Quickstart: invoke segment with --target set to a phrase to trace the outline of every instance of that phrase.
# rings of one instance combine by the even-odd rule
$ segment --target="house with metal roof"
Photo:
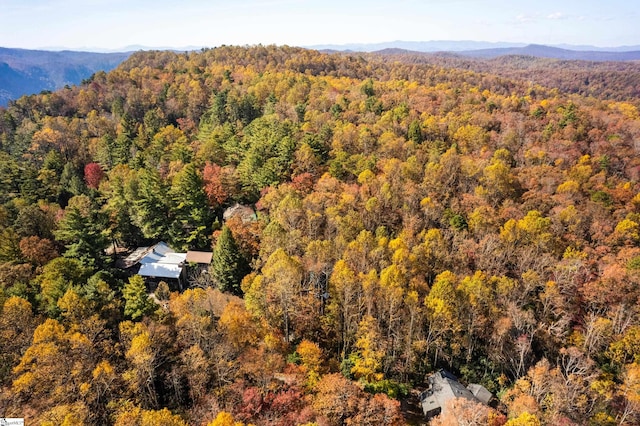
[[[132,274],[134,273],[152,280],[175,280],[180,288],[183,288],[184,274],[184,268],[186,261],[187,253],[178,253],[165,242],[160,242],[150,247],[140,247],[135,250],[128,256],[120,262],[120,267],[130,270]]]
[[[177,284],[180,289],[193,278],[208,273],[208,267],[212,260],[213,252],[194,251],[190,250],[185,253],[177,252],[165,242],[158,242],[157,244],[147,247],[140,247],[133,251],[125,258],[118,261],[116,265],[132,274],[137,274],[147,278],[147,284],[152,288],[161,280],[170,283]],[[188,273],[187,266],[192,266]]]
[[[429,418],[446,413],[446,403],[451,400],[457,398],[464,398],[469,400],[487,405],[492,397],[492,394],[485,388],[478,384],[471,384],[466,387],[460,383],[454,375],[445,370],[440,370],[429,376],[427,380],[429,388],[420,394],[420,399],[424,415]]]
[[[166,242],[160,242],[152,246],[146,247],[139,247],[123,259],[120,259],[116,265],[122,269],[127,269],[135,267],[142,263],[149,263],[156,259],[158,259],[165,254],[171,252],[176,252]]]

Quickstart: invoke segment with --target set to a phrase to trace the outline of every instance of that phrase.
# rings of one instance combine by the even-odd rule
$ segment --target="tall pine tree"
[[[215,246],[212,263],[212,275],[220,290],[230,292],[240,296],[242,292],[240,285],[242,279],[248,271],[248,263],[240,253],[238,246],[229,228],[224,224]]]
[[[134,202],[134,209],[132,209],[132,218],[134,222],[141,230],[144,237],[152,240],[163,239],[167,237],[169,225],[167,218],[169,216],[168,209],[168,203],[166,199],[167,189],[157,170],[153,169],[149,170],[146,169],[139,172],[139,180],[137,198]]]
[[[129,282],[123,288],[122,293],[125,300],[125,304],[124,311],[125,315],[134,320],[136,320],[154,312],[157,307],[156,303],[148,296],[144,280],[141,276],[135,275],[129,278]]]
[[[186,250],[190,248],[202,249],[211,245],[210,241],[212,217],[212,213],[209,207],[206,194],[204,190],[202,176],[193,164],[188,164],[174,177],[169,194],[171,205],[172,224],[169,230],[172,245],[178,249]]]
[[[105,219],[102,213],[92,202],[89,198],[83,195],[74,197],[65,210],[65,214],[59,224],[58,230],[54,232],[56,239],[65,244],[66,250],[64,254],[65,257],[78,259],[85,266],[101,269],[106,265],[108,260],[104,252],[108,244],[108,240],[104,232],[105,224]]]

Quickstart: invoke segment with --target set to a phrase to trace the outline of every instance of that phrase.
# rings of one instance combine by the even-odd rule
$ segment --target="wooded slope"
[[[490,74],[373,57],[328,55],[296,48],[259,46],[247,48],[225,47],[195,53],[147,52],[134,54],[116,70],[98,74],[81,86],[20,99],[1,112],[0,125],[0,269],[0,346],[3,413],[57,423],[61,419],[97,424],[224,424],[233,420],[257,424],[403,424],[397,397],[424,385],[425,375],[442,366],[458,374],[463,382],[481,383],[499,397],[498,412],[462,405],[451,411],[461,416],[481,415],[483,423],[614,424],[638,421],[640,374],[640,190],[640,120],[634,103],[583,97]],[[112,243],[132,247],[164,239],[178,250],[215,248],[211,281],[193,279],[201,288],[170,294],[164,286],[156,294],[162,306],[148,299],[141,279],[122,276],[103,249]],[[223,220],[222,211],[236,202],[256,205],[258,221]]]
[[[24,95],[38,93],[44,90],[49,91],[59,89],[67,85],[77,84],[97,71],[109,71],[117,66],[129,56],[131,52],[104,53],[65,51],[48,51],[7,48],[0,47],[0,106],[6,106],[10,100],[14,100]]]

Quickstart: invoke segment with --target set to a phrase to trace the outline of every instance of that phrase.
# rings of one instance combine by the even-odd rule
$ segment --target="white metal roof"
[[[166,254],[176,252],[166,242],[160,242],[150,247],[140,247],[133,251],[129,256],[122,260],[123,267],[128,268],[136,264],[145,264],[157,262]]]
[[[185,262],[186,257],[186,253],[166,253],[166,254],[158,259],[156,263],[169,264],[180,264]]]
[[[138,275],[143,276],[153,277],[160,278],[171,278],[176,279],[180,277],[182,270],[182,265],[177,264],[165,263],[146,263],[148,264],[143,264],[138,272]]]
[[[167,243],[163,242],[160,242],[153,246],[153,250],[154,252],[162,255],[163,254],[174,252],[175,250],[170,247]]]
[[[154,252],[149,252],[143,257],[139,260],[139,263],[144,265],[145,264],[158,262],[162,257],[163,256]]]

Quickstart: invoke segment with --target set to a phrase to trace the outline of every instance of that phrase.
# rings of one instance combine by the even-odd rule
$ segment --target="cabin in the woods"
[[[146,247],[139,247],[132,252],[126,257],[118,260],[117,265],[119,268],[131,271],[137,272],[137,267],[144,263],[149,263],[154,259],[158,258],[166,253],[175,252],[166,242],[160,242],[152,246]]]
[[[174,288],[182,289],[190,282],[200,279],[208,273],[208,268],[212,260],[212,252],[193,251],[189,250],[185,253],[177,252],[165,242],[160,242],[152,246],[138,248],[124,258],[117,261],[117,266],[133,275],[137,274],[144,277],[150,289],[154,288],[160,281],[164,281]]]
[[[427,378],[429,388],[420,394],[420,399],[424,415],[428,418],[434,417],[440,414],[445,414],[447,402],[456,398],[464,398],[475,402],[479,402],[487,405],[492,398],[492,394],[485,388],[478,384],[471,384],[466,387],[463,386],[454,375],[445,370],[440,370]]]
[[[160,281],[165,281],[170,284],[177,284],[178,288],[182,289],[185,281],[185,273],[184,268],[187,254],[177,252],[164,242],[160,242],[150,247],[140,247],[135,250],[128,256],[119,262],[119,266],[123,269],[128,270],[132,275],[137,274],[146,278],[149,284],[156,284]]]

